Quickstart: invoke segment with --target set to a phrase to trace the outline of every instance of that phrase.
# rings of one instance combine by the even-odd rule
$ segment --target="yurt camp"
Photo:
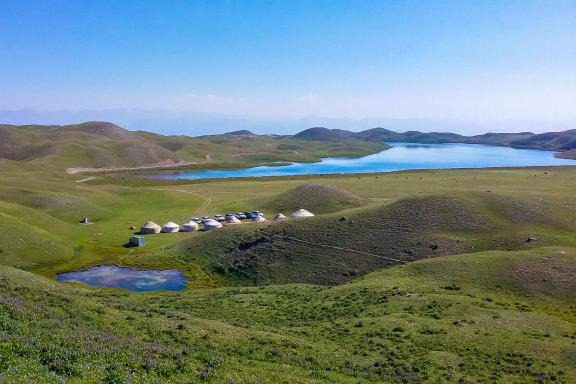
[[[217,221],[212,219],[209,219],[204,222],[203,227],[205,231],[208,231],[220,228],[222,227],[222,224],[221,223]]]
[[[177,233],[179,230],[179,225],[175,223],[171,222],[169,222],[165,224],[164,225],[162,228],[162,232],[165,233]]]
[[[191,220],[183,224],[183,232],[190,232],[197,231],[199,228],[199,224],[194,221]]]
[[[254,222],[266,222],[266,219],[262,216],[259,215],[255,217],[251,220]]]
[[[227,216],[226,219],[227,224],[234,225],[243,223],[236,217],[234,216]]]
[[[286,216],[281,213],[280,213],[275,216],[274,216],[273,220],[276,221],[280,221],[286,219]]]
[[[149,221],[143,225],[142,226],[140,232],[142,234],[156,234],[161,232],[161,226],[157,224],[152,221]]]
[[[291,214],[292,217],[297,218],[310,217],[314,216],[314,214],[304,209],[299,209]]]

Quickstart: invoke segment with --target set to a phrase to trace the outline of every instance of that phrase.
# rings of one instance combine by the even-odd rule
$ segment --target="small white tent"
[[[300,209],[294,212],[293,212],[291,216],[295,218],[310,217],[314,216],[314,214],[304,209]]]
[[[143,225],[142,226],[140,232],[142,234],[155,234],[160,233],[160,232],[162,228],[157,224],[152,221],[149,221]]]
[[[199,228],[199,224],[193,221],[189,221],[183,224],[183,232],[188,232],[197,231]]]
[[[229,216],[225,218],[228,224],[240,224],[242,223],[237,217],[233,216]]]
[[[215,229],[221,228],[222,226],[222,224],[221,223],[217,221],[212,219],[209,219],[204,222],[203,227],[205,231],[209,231]]]
[[[266,222],[266,219],[262,216],[259,215],[255,217],[251,220],[254,222]]]
[[[165,233],[177,233],[179,230],[179,225],[175,223],[171,222],[169,222],[163,225],[162,232]]]
[[[275,221],[280,221],[286,219],[286,216],[281,213],[277,214],[273,219]]]

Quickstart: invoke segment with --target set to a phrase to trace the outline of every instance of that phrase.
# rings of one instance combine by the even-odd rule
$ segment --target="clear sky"
[[[140,108],[279,119],[318,116],[338,118],[451,119],[475,122],[512,119],[576,122],[576,0],[379,0],[189,1],[115,1],[93,0],[51,1],[1,0],[0,7],[0,109],[71,110]]]

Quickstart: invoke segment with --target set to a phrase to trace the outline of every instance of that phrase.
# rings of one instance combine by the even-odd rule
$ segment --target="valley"
[[[491,382],[571,382],[574,378],[576,270],[576,167],[540,167],[519,169],[437,170],[387,173],[216,180],[154,180],[102,175],[85,180],[85,175],[71,175],[26,162],[5,160],[0,163],[0,260],[2,343],[0,374],[5,382],[17,382],[23,374],[43,382],[69,380],[120,382],[128,380],[161,382],[169,377],[172,382],[292,382],[426,382],[430,381]],[[179,270],[188,279],[185,290],[138,293],[54,281],[57,274],[98,265],[115,265],[126,268]],[[183,222],[190,217],[249,210],[259,208],[268,217],[306,207],[316,217],[229,226],[209,232],[146,235],[144,248],[124,248],[129,236],[146,220]],[[78,225],[79,218],[89,217],[91,225]]]

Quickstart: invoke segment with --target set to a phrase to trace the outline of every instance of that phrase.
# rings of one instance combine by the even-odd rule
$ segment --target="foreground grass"
[[[487,252],[421,261],[371,274],[350,284],[333,287],[298,285],[244,288],[226,288],[164,294],[134,294],[60,285],[28,273],[4,267],[0,270],[2,289],[0,299],[0,376],[3,382],[20,382],[24,376],[35,382],[173,382],[257,383],[392,382],[501,382],[573,382],[576,365],[576,321],[575,284],[571,277],[576,269],[576,249],[545,248],[523,252]],[[544,278],[534,281],[534,274]]]

